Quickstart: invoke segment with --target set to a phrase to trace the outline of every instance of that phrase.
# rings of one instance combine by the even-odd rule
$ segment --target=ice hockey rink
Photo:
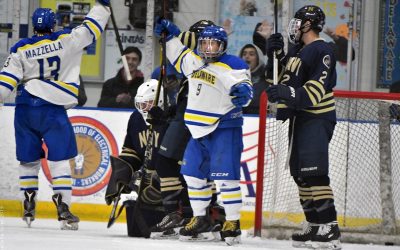
[[[130,249],[162,250],[207,249],[211,250],[218,249],[226,249],[231,248],[222,242],[181,242],[177,240],[159,240],[127,237],[126,223],[117,223],[107,230],[105,222],[80,222],[80,227],[78,231],[63,231],[59,229],[58,221],[51,219],[38,219],[33,222],[31,228],[27,228],[26,224],[20,218],[8,217],[4,217],[0,219],[0,250],[20,250],[24,249],[35,250],[44,250],[48,249],[67,250],[75,249],[90,250],[119,250]],[[233,246],[232,249],[241,250],[262,249],[266,250],[279,249],[293,249],[290,241],[285,241],[255,238],[246,236],[246,231],[242,238],[242,244]],[[343,249],[364,250],[400,250],[400,246],[357,245],[359,244],[343,244]]]

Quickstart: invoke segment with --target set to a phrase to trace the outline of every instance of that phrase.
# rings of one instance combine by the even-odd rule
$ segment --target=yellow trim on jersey
[[[0,81],[6,83],[10,85],[14,88],[17,86],[17,81],[11,77],[4,75],[0,75]]]
[[[216,62],[212,63],[212,65],[219,66],[229,70],[232,70],[232,68],[228,65],[224,63],[220,62]]]
[[[182,73],[181,70],[181,63],[182,63],[181,61],[184,56],[188,53],[192,51],[189,49],[187,49],[181,53],[176,61],[175,66],[175,67],[178,72],[178,73]]]
[[[60,39],[65,37],[71,34],[61,34],[56,40],[52,40],[46,39],[39,41],[33,44],[28,44],[20,47],[16,50],[24,50],[29,49],[33,47],[37,47],[35,46],[51,43],[58,41],[62,40]]]
[[[70,84],[60,81],[51,81],[62,87],[69,90],[70,91],[75,95],[78,96],[79,89],[78,88],[78,87],[73,86]]]
[[[95,39],[97,40],[101,35],[101,30],[99,30],[99,29],[94,23],[87,19],[86,18],[83,22],[83,23],[88,25],[89,29],[95,34]]]
[[[315,99],[313,94],[310,92],[309,87],[308,89],[305,85],[304,88],[307,93],[307,94],[313,105],[313,106],[318,104],[317,100]]]
[[[196,114],[185,113],[184,116],[184,120],[186,120],[200,122],[211,125],[217,122],[218,120],[218,118],[216,117],[212,117]]]
[[[314,86],[315,86],[321,90],[322,95],[325,95],[325,91],[326,92],[323,86],[323,84],[318,81],[313,80],[309,80],[308,83],[310,83]]]

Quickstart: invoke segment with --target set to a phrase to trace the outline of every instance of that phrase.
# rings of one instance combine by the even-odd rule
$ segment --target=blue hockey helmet
[[[215,62],[219,57],[225,53],[227,48],[228,42],[228,38],[227,34],[223,28],[219,26],[214,25],[205,27],[203,31],[199,34],[197,49],[198,53],[206,63],[211,62]]]
[[[34,12],[32,16],[32,20],[34,31],[42,33],[48,32],[52,32],[54,27],[56,23],[56,16],[54,12],[51,9],[47,8],[39,8],[34,11]]]

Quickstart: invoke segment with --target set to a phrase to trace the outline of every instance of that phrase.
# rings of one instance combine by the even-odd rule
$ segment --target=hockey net
[[[338,121],[330,145],[329,151],[331,185],[333,189],[339,225],[347,241],[356,242],[375,242],[380,243],[393,242],[400,238],[400,122],[390,116],[390,106],[400,99],[400,94],[364,92],[335,91],[336,109]],[[287,165],[288,157],[288,122],[276,121],[273,105],[268,105],[266,95],[262,95],[260,118],[256,206],[255,235],[265,234],[270,237],[281,238],[289,238],[294,228],[301,228],[301,223],[304,219],[298,196],[298,189],[291,176]],[[374,241],[373,235],[379,235]]]

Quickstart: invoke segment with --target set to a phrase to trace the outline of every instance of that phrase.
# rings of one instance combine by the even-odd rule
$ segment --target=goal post
[[[334,194],[339,226],[343,232],[343,241],[373,243],[383,243],[388,242],[400,244],[400,122],[391,115],[391,111],[400,110],[396,105],[400,103],[400,94],[369,92],[343,91],[334,91],[335,98],[337,121],[334,134],[329,147],[330,175],[332,187]],[[298,189],[291,176],[287,166],[288,156],[288,122],[277,121],[275,118],[276,112],[273,104],[269,105],[266,94],[262,94],[260,102],[258,153],[254,235],[265,235],[277,238],[289,238],[292,231],[301,228],[301,223],[304,219],[298,196]]]

